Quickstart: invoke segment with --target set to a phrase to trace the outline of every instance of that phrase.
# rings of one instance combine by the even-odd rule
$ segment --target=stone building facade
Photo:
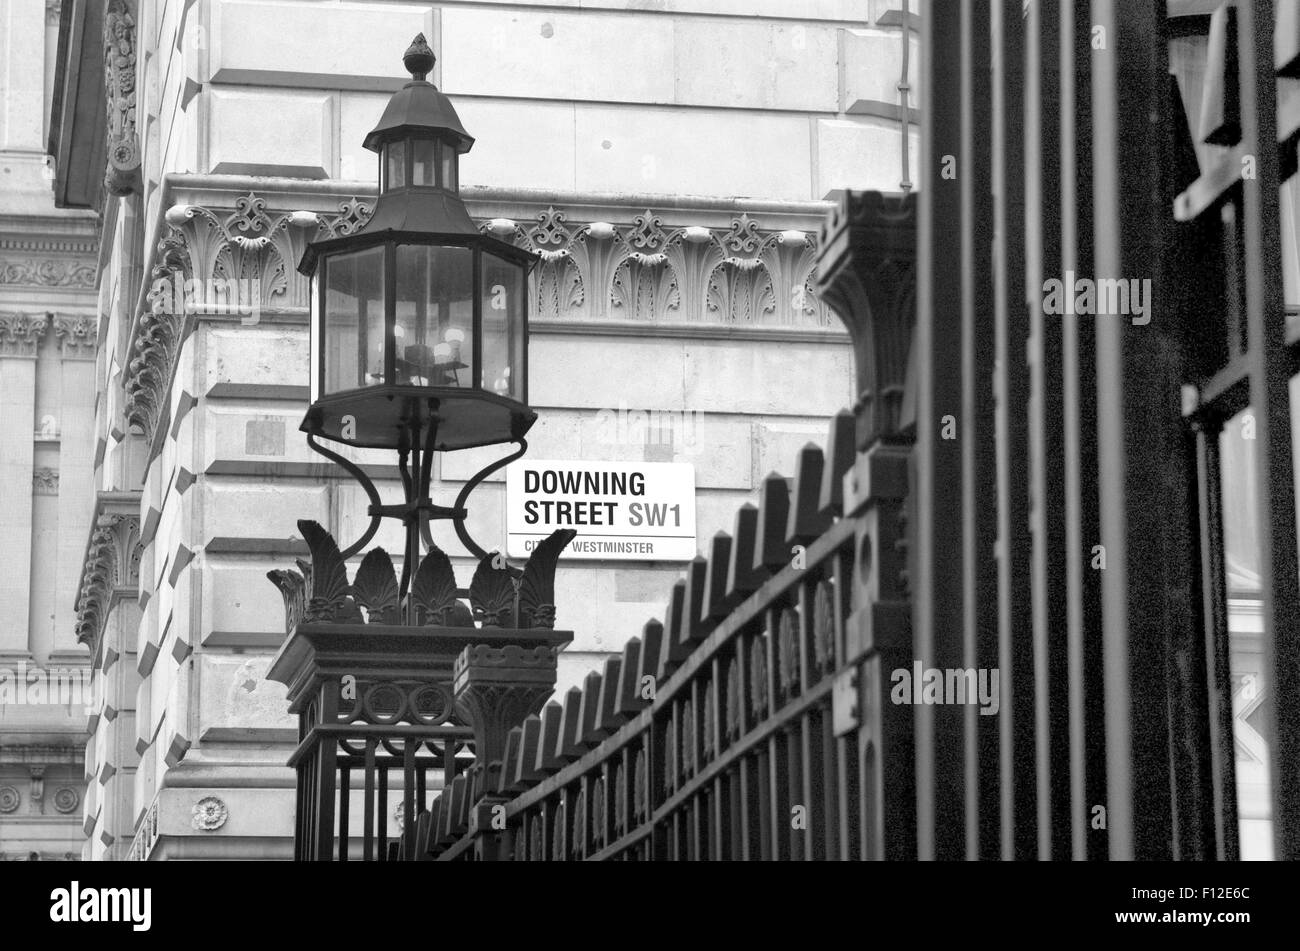
[[[82,854],[81,808],[86,786],[84,755],[91,661],[78,636],[75,609],[86,547],[95,516],[87,502],[93,495],[96,320],[94,287],[96,268],[95,216],[91,211],[56,209],[45,150],[60,5],[36,0],[0,1],[0,86],[5,94],[0,99],[0,860],[61,859]]]
[[[827,416],[852,403],[850,353],[840,324],[812,292],[811,271],[827,195],[839,188],[908,189],[916,154],[914,17],[890,0],[716,0],[415,3],[380,0],[63,0],[49,125],[58,203],[98,213],[93,276],[98,349],[88,371],[85,484],[79,486],[84,560],[59,610],[78,609],[59,631],[90,646],[96,696],[85,753],[85,858],[288,858],[292,847],[293,775],[285,764],[296,733],[280,687],[264,677],[285,633],[282,600],[265,575],[305,552],[295,522],[315,518],[346,545],[366,529],[364,494],[339,468],[312,454],[299,430],[308,392],[307,285],[294,268],[306,242],[323,233],[346,233],[367,215],[378,175],[362,140],[404,78],[399,59],[414,34],[425,33],[438,59],[430,79],[450,96],[477,145],[461,162],[461,192],[480,227],[541,254],[531,287],[530,402],[541,418],[529,436],[531,458],[693,463],[699,547],[803,444],[824,437]],[[560,690],[578,681],[662,608],[681,563],[565,560],[556,581],[559,625],[576,633],[560,662]],[[469,530],[488,547],[504,544],[503,479],[491,478],[471,497]],[[499,448],[448,453],[436,461],[434,499],[449,499]],[[392,457],[357,450],[388,500],[400,494]],[[434,533],[466,578],[474,562],[453,536]],[[375,541],[400,553],[399,529],[387,525]]]

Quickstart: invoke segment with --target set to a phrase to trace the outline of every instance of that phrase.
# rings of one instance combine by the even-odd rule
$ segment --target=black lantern
[[[364,447],[399,449],[414,442],[445,451],[519,440],[537,419],[527,405],[527,276],[536,256],[476,229],[458,193],[458,161],[474,144],[447,97],[425,79],[435,60],[422,33],[402,58],[413,79],[392,97],[377,127],[365,138],[364,146],[379,155],[379,193],[372,217],[354,233],[309,244],[298,269],[311,278],[311,405],[301,429],[317,437]]]
[[[432,549],[429,519],[452,519],[461,542],[481,559],[486,553],[470,538],[464,526],[466,497],[484,478],[525,453],[525,435],[537,418],[527,405],[527,276],[537,256],[476,229],[458,193],[458,161],[473,144],[447,97],[425,79],[435,62],[423,33],[408,48],[402,60],[413,78],[391,98],[379,123],[363,143],[379,156],[379,192],[372,216],[353,233],[309,243],[298,268],[311,279],[311,404],[302,425],[312,449],[344,467],[368,493],[371,524],[362,538],[341,553],[346,557],[359,551],[376,533],[381,517],[401,518],[406,527],[406,555],[400,589],[405,596],[422,539]],[[429,499],[433,452],[514,442],[518,451],[494,462],[465,483],[452,507],[436,505]],[[357,464],[318,442],[318,438],[360,447],[397,449],[405,499],[403,504],[383,505],[372,481]]]

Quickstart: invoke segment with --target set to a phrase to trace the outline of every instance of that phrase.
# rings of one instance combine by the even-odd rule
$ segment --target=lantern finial
[[[432,69],[436,59],[423,33],[418,33],[403,55],[403,63],[405,67],[415,81],[424,81],[427,75]]]

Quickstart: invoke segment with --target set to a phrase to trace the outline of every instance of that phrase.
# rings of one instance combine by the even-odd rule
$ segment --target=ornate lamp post
[[[522,570],[481,549],[465,531],[465,500],[483,478],[526,452],[525,435],[537,417],[527,406],[527,276],[535,256],[476,229],[458,193],[458,160],[473,143],[446,97],[425,79],[435,60],[422,34],[402,59],[413,79],[395,94],[364,146],[378,153],[380,188],[373,215],[357,231],[308,244],[298,268],[311,279],[311,402],[301,427],[313,449],[346,469],[367,492],[371,522],[364,536],[345,550],[316,522],[298,522],[312,559],[268,574],[285,597],[287,637],[268,675],[287,686],[290,710],[299,716],[300,742],[289,763],[298,771],[295,855],[304,860],[346,859],[355,838],[362,858],[422,858],[456,832],[449,811],[436,821],[427,810],[428,782],[435,771],[467,816],[501,794],[498,774],[506,733],[544,703],[556,682],[556,651],[571,640],[571,632],[555,630],[554,575],[557,559],[575,532],[558,531],[537,547]],[[434,504],[429,496],[433,453],[511,442],[519,447],[469,479],[451,507]],[[365,472],[327,443],[396,450],[404,493],[403,503],[385,505]],[[449,558],[434,544],[428,523],[449,518],[465,547],[480,559],[468,589],[458,587]],[[379,548],[368,551],[350,582],[345,561],[371,541],[383,517],[399,518],[407,528],[400,583],[389,555]],[[483,857],[493,854],[498,832],[478,827],[472,844]],[[390,783],[398,796],[400,834],[389,837]],[[468,775],[458,754],[472,736],[476,762]]]
[[[392,99],[363,145],[378,154],[380,188],[372,217],[355,232],[309,243],[298,268],[311,279],[311,404],[301,427],[313,449],[345,467],[365,488],[370,498],[370,529],[344,555],[356,553],[373,537],[383,516],[401,518],[407,526],[406,562],[400,588],[406,594],[421,535],[431,545],[428,520],[449,517],[466,547],[480,557],[485,553],[464,531],[464,499],[484,477],[525,452],[524,436],[537,418],[527,405],[527,275],[537,256],[476,229],[458,193],[458,158],[474,145],[447,97],[426,80],[435,58],[421,33],[402,57],[412,79]],[[521,448],[469,481],[452,507],[437,506],[428,498],[433,453],[512,441]],[[397,451],[406,499],[401,505],[381,505],[371,480],[353,463],[319,443],[318,439]]]

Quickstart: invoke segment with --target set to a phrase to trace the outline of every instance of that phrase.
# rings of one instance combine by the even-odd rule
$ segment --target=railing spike
[[[732,610],[761,585],[767,574],[754,569],[754,559],[758,517],[758,510],[752,505],[747,503],[737,510],[728,569],[725,606],[726,612]]]
[[[538,776],[535,766],[541,735],[541,719],[536,715],[529,715],[522,723],[521,741],[516,761],[513,765],[513,783],[515,788],[522,788]]]
[[[678,580],[673,587],[666,613],[658,676],[660,683],[664,682],[689,654],[689,648],[680,642],[678,633],[682,627],[685,601],[685,590],[686,584],[684,580]]]
[[[778,473],[772,472],[764,479],[757,525],[753,565],[756,571],[775,572],[789,564],[792,556],[789,548],[785,542],[790,503],[790,488],[786,479]]]
[[[453,819],[458,836],[468,830],[469,820],[473,805],[477,801],[474,795],[474,783],[466,774],[462,774],[453,779],[453,795],[454,815]],[[457,783],[461,784],[458,789]]]
[[[581,695],[580,708],[579,739],[584,747],[594,746],[603,737],[598,726],[601,676],[598,672],[591,671],[585,677]]]
[[[618,713],[617,704],[622,661],[621,657],[610,657],[605,659],[598,705],[597,730],[603,738],[616,731],[625,718]]]
[[[580,688],[571,687],[566,693],[563,703],[561,728],[556,749],[557,758],[567,762],[580,757],[585,750],[581,742],[581,714],[582,692]]]
[[[564,761],[556,754],[563,721],[563,708],[560,703],[552,701],[547,703],[541,714],[541,734],[534,766],[535,770],[543,776],[556,772],[564,765]]]
[[[641,698],[639,674],[642,641],[634,636],[628,640],[624,647],[619,673],[617,688],[615,712],[630,718],[650,702]]]
[[[453,780],[450,791],[450,804],[447,813],[447,819],[448,833],[453,837],[458,837],[465,831],[467,824],[462,822],[462,815],[467,797],[466,792],[466,777],[462,773]]]
[[[787,551],[796,546],[807,546],[831,526],[832,520],[829,515],[823,515],[819,504],[823,478],[824,458],[821,448],[811,442],[800,449],[793,488],[789,503],[789,515],[786,527],[785,547]]]
[[[643,626],[641,654],[637,674],[638,684],[644,683],[646,677],[650,677],[652,681],[657,681],[660,657],[663,647],[663,625],[658,619],[652,618]]]
[[[497,792],[504,794],[509,792],[513,783],[513,778],[510,767],[516,760],[518,753],[518,748],[521,741],[522,731],[520,727],[514,727],[507,734],[504,750],[504,754],[499,765],[499,776]]]
[[[821,488],[819,498],[819,514],[828,520],[843,517],[843,477],[854,464],[856,453],[855,438],[855,416],[849,409],[843,409],[832,418],[825,451]]]
[[[727,578],[732,542],[731,535],[720,531],[713,536],[710,542],[708,565],[703,603],[701,607],[702,618],[714,624],[727,615],[724,606],[726,594]]]
[[[698,555],[689,565],[687,571],[682,624],[679,630],[678,640],[691,647],[703,640],[716,625],[705,620],[702,615],[707,584],[709,562],[704,558]]]

